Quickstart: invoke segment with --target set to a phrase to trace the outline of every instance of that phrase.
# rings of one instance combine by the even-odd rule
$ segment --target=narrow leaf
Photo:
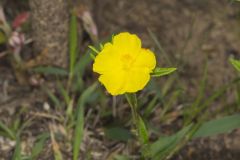
[[[54,95],[48,88],[44,88],[45,91],[49,97],[52,102],[54,103],[55,107],[59,108],[61,106],[61,102],[59,98]]]
[[[33,147],[31,155],[31,159],[33,160],[37,159],[39,155],[42,151],[44,147],[44,143],[47,141],[50,136],[48,133],[45,133],[41,134],[41,135],[37,137],[35,145]]]
[[[77,115],[76,125],[74,133],[73,144],[73,160],[77,160],[79,155],[80,147],[82,141],[84,129],[84,107],[87,100],[92,93],[93,93],[97,86],[97,83],[94,83],[93,85],[86,89],[80,97],[77,103],[77,108],[76,117]]]
[[[63,76],[67,76],[68,74],[68,73],[65,69],[57,67],[49,66],[45,67],[41,66],[42,67],[37,67],[32,69],[32,71],[39,73],[50,75]]]
[[[57,81],[57,85],[59,90],[61,94],[64,99],[65,103],[68,105],[70,101],[70,95],[69,95],[67,90],[64,88],[63,84],[59,81]]]
[[[100,49],[102,50],[104,47],[102,43],[100,43]]]
[[[91,60],[90,56],[88,55],[90,54],[85,54],[81,57],[80,57],[79,61],[76,63],[74,71],[74,74],[79,74],[80,78],[81,77],[84,75],[84,71],[85,71],[87,66],[90,64]]]
[[[93,46],[89,45],[88,47],[94,52],[97,54],[100,52]]]
[[[177,68],[158,68],[158,67],[154,69],[153,72],[152,74],[151,72],[151,76],[154,77],[158,77],[170,74],[175,71],[176,71]]]
[[[223,133],[229,132],[237,128],[240,128],[240,114],[238,114],[236,115],[228,116],[214,120],[204,123],[193,136],[194,138],[201,137],[211,136]]]
[[[240,60],[236,60],[232,58],[229,59],[229,60],[232,65],[233,65],[236,70],[240,72]]]
[[[14,152],[12,159],[13,160],[21,160],[21,144],[20,139],[21,138],[17,137],[16,142],[16,144]]]
[[[90,53],[90,56],[92,60],[95,60],[96,56],[94,54]]]
[[[70,47],[69,45],[70,59],[70,73],[73,73],[74,68],[76,60],[77,48],[78,40],[77,23],[77,18],[74,11],[73,13],[72,11],[70,22],[70,32],[69,43]]]
[[[141,143],[146,144],[148,143],[149,136],[148,138],[148,132],[144,122],[140,116],[138,116],[137,124],[138,132],[138,133],[141,138],[140,139],[144,141]]]
[[[0,130],[1,130],[7,134],[5,135],[12,139],[15,139],[15,135],[13,131],[0,121]]]
[[[192,125],[190,125],[182,129],[175,134],[171,136],[164,137],[160,137],[157,141],[152,144],[150,148],[151,153],[154,158],[152,159],[156,160],[161,159],[160,157],[164,156],[166,154],[173,149],[174,149],[177,144],[183,139],[187,132],[191,130]]]

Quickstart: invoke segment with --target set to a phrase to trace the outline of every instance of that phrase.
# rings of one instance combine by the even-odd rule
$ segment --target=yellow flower
[[[150,79],[150,74],[156,65],[156,59],[154,54],[149,49],[145,49],[141,47],[141,41],[137,35],[128,33],[129,32],[125,32],[117,35],[113,37],[113,42],[111,43],[109,42],[105,44],[102,50],[96,57],[93,66],[93,71],[100,74],[99,80],[105,87],[109,93],[113,95],[117,95],[127,93],[133,93],[143,89],[146,85]]]

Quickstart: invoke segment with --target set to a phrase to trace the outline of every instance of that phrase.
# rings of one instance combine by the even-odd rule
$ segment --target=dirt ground
[[[231,3],[230,0],[214,0],[210,1],[206,0],[130,0],[90,0],[85,3],[89,8],[97,25],[100,39],[104,39],[113,33],[127,31],[138,34],[142,38],[143,46],[154,50],[158,58],[158,65],[166,67],[172,65],[177,67],[180,76],[179,80],[185,89],[186,101],[191,102],[197,96],[199,83],[203,75],[206,62],[208,63],[208,78],[207,95],[232,80],[236,76],[236,72],[228,62],[228,57],[233,56],[239,59],[240,55],[240,2]],[[12,70],[6,60],[0,59],[0,119],[7,123],[15,118],[23,105],[30,109],[22,119],[23,121],[37,115],[35,115],[35,111],[43,110],[42,107],[47,100],[47,96],[42,93],[40,88],[36,88],[21,86],[17,84]],[[191,142],[181,150],[179,154],[172,158],[174,160],[236,160],[240,159],[240,130],[236,130],[231,133],[209,138],[198,139]],[[106,141],[102,138],[100,133],[101,127],[91,128],[86,131],[83,148],[90,145],[94,151],[95,159],[100,160],[111,159],[109,155],[115,152],[130,154],[125,144]],[[48,120],[37,118],[34,123],[33,127],[29,127],[25,133],[23,138],[26,144],[32,144],[34,137],[44,130],[48,128]],[[12,151],[12,147],[10,142],[5,139],[0,139],[0,145],[5,146],[0,149],[0,160],[10,159]],[[162,52],[159,51],[158,47],[149,34],[149,30],[153,32],[158,39],[169,58],[171,63],[167,62]],[[234,98],[230,90],[227,96],[213,104],[221,107],[222,101],[232,103]],[[46,146],[46,152],[41,157],[42,160],[51,159],[52,155]],[[26,152],[32,147],[30,145],[26,147]],[[66,158],[69,154],[66,149]]]

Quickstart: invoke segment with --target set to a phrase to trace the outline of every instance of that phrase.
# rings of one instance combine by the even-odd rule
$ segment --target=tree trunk
[[[66,68],[68,60],[67,56],[68,50],[68,42],[69,20],[69,8],[67,0],[29,0],[31,11],[32,35],[34,43],[33,47],[36,54],[39,54],[36,59],[35,64],[31,65],[52,65]]]

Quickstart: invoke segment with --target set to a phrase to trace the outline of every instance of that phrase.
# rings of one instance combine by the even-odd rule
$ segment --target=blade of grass
[[[37,67],[36,67],[30,70],[37,73],[40,73],[48,75],[64,76],[68,76],[68,73],[65,69],[57,67],[51,66],[46,66],[48,67],[43,66]]]
[[[232,129],[240,128],[240,116],[238,113],[237,115],[225,116],[225,117],[210,121],[203,124],[197,131],[194,135],[193,138],[203,137],[216,135],[219,134],[228,132],[234,130]]]
[[[0,121],[0,128],[3,132],[4,133],[5,131],[5,135],[9,137],[9,138],[13,140],[16,139],[15,133],[13,131]]]
[[[68,104],[69,106],[70,99],[71,99],[69,95],[67,90],[65,89],[62,83],[58,80],[57,83],[58,88],[67,106]]]
[[[50,135],[52,144],[52,148],[54,152],[54,156],[55,160],[63,160],[62,154],[60,150],[59,145],[55,139],[55,136],[51,128],[52,127],[48,127],[50,128]]]
[[[34,146],[33,147],[31,154],[31,160],[35,160],[37,159],[39,155],[42,151],[44,149],[44,145],[47,140],[48,140],[50,136],[49,133],[44,133],[40,135],[36,138],[36,142]]]
[[[47,94],[50,99],[54,104],[56,108],[62,107],[61,106],[61,101],[47,88],[43,88],[44,90]]]
[[[75,63],[76,61],[77,49],[78,39],[77,22],[77,17],[75,12],[73,12],[71,13],[70,26],[69,41],[69,45],[70,61],[70,78],[72,78],[74,70]]]
[[[87,66],[91,63],[92,59],[91,61],[91,58],[88,53],[80,57],[79,61],[76,63],[74,70],[74,74],[80,76],[78,77],[82,77],[83,76]]]
[[[13,160],[21,160],[21,145],[20,138],[18,135],[16,139],[16,144],[12,159]]]
[[[165,103],[165,104],[162,111],[160,113],[160,120],[161,122],[164,118],[165,120],[165,115],[173,106],[174,102],[176,102],[177,98],[180,96],[181,92],[181,90],[177,90],[175,91],[174,91],[172,95],[168,101],[168,103]]]
[[[73,140],[73,160],[77,160],[79,155],[80,147],[82,141],[84,129],[84,107],[87,100],[89,96],[93,93],[97,86],[97,83],[95,83],[92,85],[84,91],[78,100],[77,104],[77,108],[76,117],[77,117]]]
[[[162,159],[162,157],[166,156],[167,153],[173,149],[174,149],[177,144],[183,139],[186,134],[186,133],[190,131],[192,127],[192,125],[188,125],[190,126],[185,127],[179,131],[175,134],[171,136],[163,137],[161,137],[156,141],[152,144],[151,145],[150,149],[152,153],[153,159],[156,160]]]
[[[194,138],[204,137],[209,136],[218,135],[216,134],[226,133],[233,130],[233,129],[240,128],[240,115],[238,114],[236,115],[228,116],[224,117],[214,120],[212,120],[208,122],[204,122],[204,120],[198,122],[194,124],[194,125],[189,132],[185,134],[184,138],[171,150],[169,154],[165,156],[168,160],[169,159],[175,154],[190,140]],[[203,115],[206,116],[207,114]]]
[[[187,108],[187,112],[184,113],[186,113],[184,118],[185,124],[185,126],[189,124],[190,122],[191,124],[192,119],[196,118],[194,116],[196,115],[195,112],[199,112],[199,106],[201,102],[204,97],[205,90],[207,81],[208,71],[208,65],[206,62],[204,70],[203,77],[201,80],[200,85],[198,91],[198,95],[196,99],[192,105],[191,104],[190,108]]]
[[[155,95],[153,99],[149,102],[145,110],[144,111],[143,117],[148,118],[152,112],[156,104],[158,99],[158,95]]]
[[[197,112],[194,113],[193,117],[197,117],[195,116],[199,115],[201,116],[202,111],[203,111],[212,103],[218,98],[225,93],[227,89],[231,87],[233,85],[239,82],[240,80],[238,77],[237,79],[235,79],[228,84],[225,85],[221,87],[210,96],[209,97],[208,99],[204,101],[204,103],[199,106]]]
[[[233,65],[236,70],[240,72],[240,60],[236,60],[232,58],[229,59],[229,60],[232,65]]]

